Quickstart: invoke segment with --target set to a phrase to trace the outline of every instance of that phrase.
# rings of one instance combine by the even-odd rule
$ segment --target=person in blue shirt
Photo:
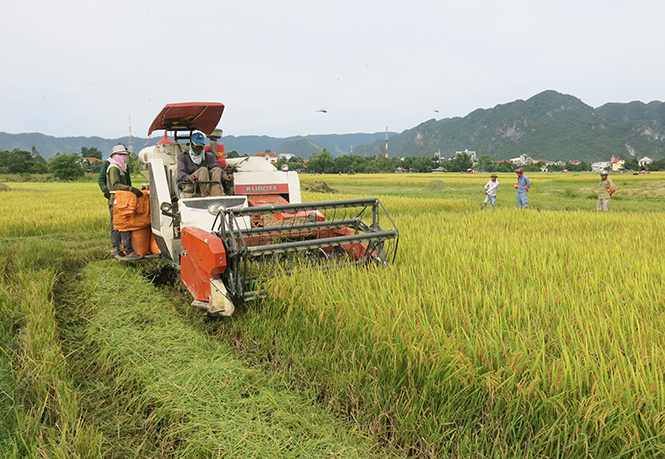
[[[516,171],[517,175],[517,184],[514,186],[517,190],[517,205],[519,209],[528,208],[528,198],[527,194],[531,186],[531,182],[527,176],[523,175],[523,169],[519,167]]]

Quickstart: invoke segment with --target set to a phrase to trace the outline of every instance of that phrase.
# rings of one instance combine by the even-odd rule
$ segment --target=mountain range
[[[385,145],[385,131],[372,134],[364,133],[297,136],[282,138],[263,136],[224,136],[221,140],[227,152],[236,151],[241,155],[251,155],[268,150],[278,153],[290,153],[302,158],[308,158],[314,153],[319,153],[325,147],[333,156],[339,156],[350,153],[354,145],[361,145],[373,143],[376,139],[383,139]],[[43,158],[48,158],[60,152],[69,153],[80,153],[82,147],[94,147],[100,150],[106,158],[115,144],[122,143],[128,146],[129,138],[123,137],[112,139],[107,139],[99,137],[54,137],[39,133],[30,133],[12,134],[0,131],[0,150],[9,151],[17,149],[31,152],[33,145]],[[153,145],[161,138],[159,136],[149,138],[131,137],[135,152],[146,146]],[[388,135],[395,135],[393,131]]]
[[[626,103],[609,103],[595,109],[575,97],[550,90],[538,94],[526,100],[520,100],[486,109],[475,110],[466,116],[439,120],[430,120],[390,138],[389,156],[432,156],[434,152],[440,151],[442,157],[452,156],[454,152],[467,149],[476,152],[477,156],[487,155],[494,160],[507,159],[526,154],[534,159],[595,161],[608,160],[612,156],[625,157],[629,155],[657,157],[665,156],[665,102],[654,101],[647,104],[637,101]],[[355,149],[358,154],[379,154],[385,146],[383,141],[376,141],[372,144]]]
[[[452,157],[455,152],[467,149],[476,152],[477,156],[487,155],[494,160],[513,158],[525,153],[535,159],[596,161],[609,159],[612,155],[624,157],[631,155],[658,158],[665,156],[665,103],[658,101],[649,102],[609,103],[594,109],[576,97],[549,90],[540,93],[526,100],[518,100],[486,109],[478,109],[465,116],[437,120],[433,119],[400,133],[389,133],[388,155],[392,157],[417,156],[432,156],[439,151],[442,157]],[[279,153],[290,153],[305,159],[325,148],[334,156],[349,154],[372,157],[385,151],[385,132],[372,133],[313,135],[279,138],[264,136],[228,136],[221,138],[227,150],[251,155],[268,150]],[[0,150],[19,149],[29,151],[34,146],[45,159],[59,152],[80,152],[81,147],[96,147],[107,155],[117,142],[127,143],[129,138],[106,139],[98,137],[53,137],[38,133],[11,134],[0,132]],[[149,139],[134,137],[133,142],[136,151],[157,141],[159,137]]]

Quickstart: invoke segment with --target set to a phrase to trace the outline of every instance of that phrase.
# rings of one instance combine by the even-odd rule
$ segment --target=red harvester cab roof
[[[167,104],[156,117],[149,129],[148,136],[156,130],[161,129],[169,131],[187,131],[198,130],[206,134],[210,134],[217,126],[224,110],[224,105],[220,103],[206,103],[191,102],[183,103]]]

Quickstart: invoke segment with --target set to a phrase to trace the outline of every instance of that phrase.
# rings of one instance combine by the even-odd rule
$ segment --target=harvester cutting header
[[[261,295],[260,286],[261,280],[278,272],[292,273],[306,265],[318,270],[349,265],[385,265],[395,259],[398,243],[398,231],[381,203],[375,198],[308,203],[302,203],[298,173],[286,170],[280,171],[262,157],[223,158],[215,156],[221,131],[216,129],[224,109],[222,103],[181,103],[166,105],[150,126],[148,135],[159,129],[166,131],[163,139],[155,145],[142,149],[139,154],[141,172],[149,180],[149,193],[151,229],[164,261],[180,271],[182,280],[194,298],[192,305],[205,310],[212,315],[232,315],[235,301],[250,300]],[[221,176],[189,176],[185,171],[184,160],[200,164],[216,160],[223,172]],[[209,138],[211,158],[199,153],[203,137],[198,130]],[[224,190],[224,195],[214,196],[213,189]],[[389,225],[389,229],[382,228],[380,220]]]

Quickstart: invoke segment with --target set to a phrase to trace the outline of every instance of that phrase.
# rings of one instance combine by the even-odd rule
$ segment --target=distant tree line
[[[447,160],[443,160],[437,157],[428,157],[410,156],[402,158],[390,158],[381,153],[378,157],[369,157],[353,155],[334,156],[325,148],[320,152],[314,152],[307,161],[295,156],[279,159],[276,165],[279,169],[286,165],[292,171],[329,174],[334,173],[350,174],[357,173],[392,173],[399,169],[410,172],[431,172],[437,168],[450,172],[466,172],[469,168],[489,172],[513,172],[521,166],[526,172],[539,172],[544,164],[540,162],[520,166],[504,161],[495,162],[487,155],[482,155],[475,164],[467,153],[461,153]],[[0,174],[15,174],[22,175],[51,173],[56,180],[70,181],[78,179],[86,173],[99,173],[101,163],[102,152],[94,147],[82,147],[80,153],[59,153],[45,161],[33,145],[31,152],[16,149],[11,151],[0,151]],[[660,159],[641,168],[636,157],[630,157],[625,160],[624,168],[628,170],[641,170],[658,171],[665,170],[665,159]],[[574,164],[569,161],[563,165],[550,164],[546,167],[550,171],[591,171],[591,164],[583,161]],[[130,170],[137,170],[138,156],[131,154],[128,162]],[[232,158],[241,156],[235,151],[231,151],[225,156]]]
[[[354,155],[345,155],[334,158],[325,147],[321,152],[313,153],[307,161],[294,156],[288,159],[282,158],[277,163],[278,169],[287,164],[289,169],[302,172],[319,173],[340,173],[344,174],[365,173],[395,172],[398,167],[415,172],[430,172],[438,166],[431,158],[417,157],[407,157],[402,159],[394,158],[388,158],[383,155],[376,157],[366,157]]]
[[[325,148],[319,153],[313,153],[307,161],[294,156],[288,159],[282,158],[277,162],[278,169],[287,164],[290,170],[314,173],[362,173],[395,172],[398,168],[410,172],[431,172],[435,169],[444,170],[450,172],[464,172],[473,169],[489,172],[514,172],[517,168],[522,167],[528,172],[540,171],[543,163],[528,164],[523,166],[516,165],[507,161],[495,162],[488,156],[483,156],[475,163],[467,153],[461,153],[447,160],[443,160],[436,157],[429,158],[425,157],[412,156],[401,158],[386,158],[384,154],[377,157],[364,157],[352,155],[346,155],[335,158]],[[573,171],[591,171],[591,164],[583,161],[577,164],[573,164],[569,162],[562,166],[556,165],[549,165],[547,170],[554,171],[568,170]]]
[[[0,173],[7,174],[42,174],[48,172],[48,166],[47,162],[39,153],[34,146],[31,152],[15,149],[11,151],[0,151]]]
[[[58,153],[47,160],[42,157],[33,145],[31,152],[15,149],[11,151],[0,151],[0,174],[16,174],[25,177],[34,174],[53,174],[54,180],[71,181],[79,179],[87,173],[99,173],[102,162],[102,152],[94,147],[82,147],[80,153]],[[132,154],[129,160],[129,169],[133,171],[138,160],[136,155]]]

